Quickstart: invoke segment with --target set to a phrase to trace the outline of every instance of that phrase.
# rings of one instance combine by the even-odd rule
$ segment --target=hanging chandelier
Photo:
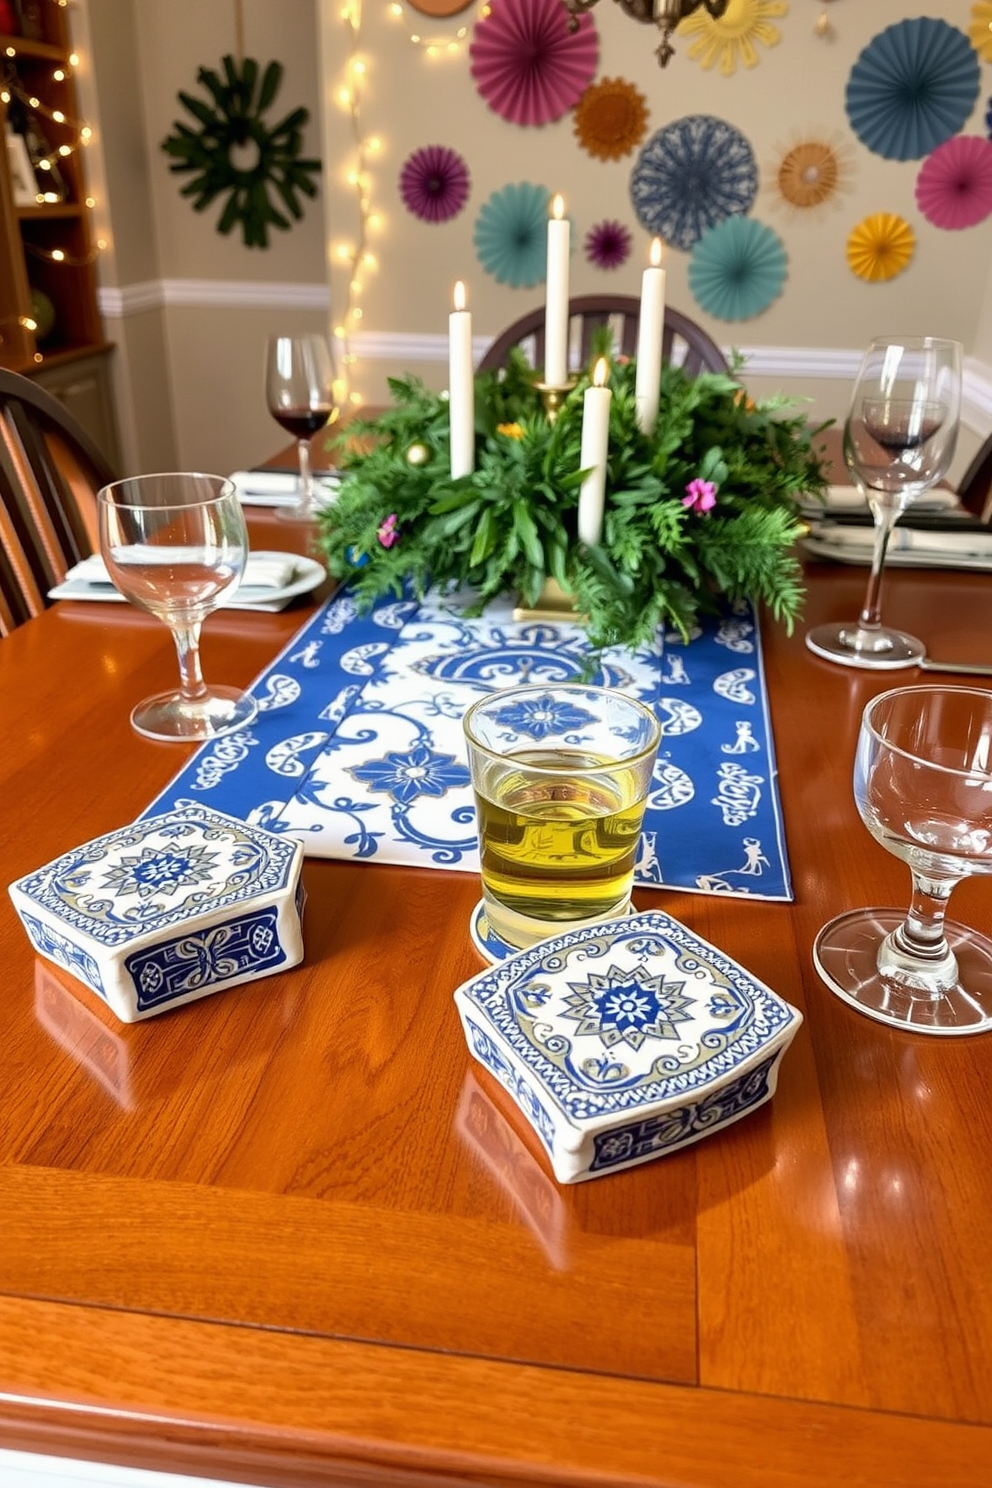
[[[615,0],[626,14],[639,21],[656,25],[661,39],[656,51],[661,67],[666,66],[674,51],[669,38],[680,22],[702,6],[715,19],[723,17],[730,0]],[[570,18],[570,30],[577,28],[579,16],[591,10],[599,0],[562,0]]]

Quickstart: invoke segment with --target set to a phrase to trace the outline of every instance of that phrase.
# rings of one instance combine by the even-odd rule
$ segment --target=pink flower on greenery
[[[396,513],[391,513],[384,520],[377,529],[377,537],[382,546],[388,549],[398,540],[399,534],[397,530],[398,519]]]
[[[715,506],[717,486],[712,482],[697,478],[686,485],[686,494],[683,499],[683,506],[703,514],[707,513]]]

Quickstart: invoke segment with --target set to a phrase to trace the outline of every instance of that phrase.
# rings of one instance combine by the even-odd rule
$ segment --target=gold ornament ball
[[[422,466],[429,460],[429,449],[422,443],[415,443],[409,447],[406,453],[406,459],[409,464],[413,466]]]

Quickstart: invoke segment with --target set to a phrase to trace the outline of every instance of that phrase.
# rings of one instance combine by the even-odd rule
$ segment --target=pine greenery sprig
[[[791,631],[803,602],[802,574],[793,546],[803,530],[797,514],[799,497],[824,492],[827,477],[813,441],[820,431],[783,398],[753,403],[733,375],[705,372],[691,378],[676,366],[663,367],[657,431],[648,439],[636,426],[635,363],[618,359],[610,368],[611,406],[605,513],[601,545],[582,547],[577,539],[582,405],[587,376],[568,395],[553,425],[545,417],[535,375],[518,352],[504,369],[475,379],[476,469],[472,475],[451,480],[448,401],[412,376],[389,381],[395,405],[374,420],[354,420],[334,443],[344,475],[337,501],[320,516],[320,543],[333,576],[349,579],[360,608],[409,585],[420,597],[429,587],[468,586],[478,591],[477,612],[502,591],[516,592],[527,607],[535,607],[548,577],[556,580],[587,618],[592,647],[645,644],[662,624],[687,635],[701,613],[716,610],[719,596],[760,602]],[[716,501],[709,509],[686,504],[690,483],[702,481]]]

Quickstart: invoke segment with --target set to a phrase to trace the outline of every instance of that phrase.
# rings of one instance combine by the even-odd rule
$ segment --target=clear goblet
[[[870,832],[887,850],[910,865],[913,897],[908,912],[886,908],[854,910],[836,917],[819,932],[812,950],[820,976],[835,993],[872,1018],[916,1032],[943,1035],[976,1033],[992,1028],[992,939],[944,917],[953,887],[968,875],[992,875],[992,692],[962,687],[923,685],[890,690],[870,701],[863,714],[854,767],[854,795],[861,817]]]
[[[100,550],[113,583],[126,599],[160,619],[171,629],[179,657],[180,688],[151,697],[136,706],[130,718],[135,729],[149,738],[168,741],[206,740],[242,727],[254,719],[258,706],[252,696],[231,687],[205,685],[198,656],[200,628],[205,616],[237,588],[244,571],[249,545],[244,515],[234,484],[218,476],[180,472],[137,476],[103,487],[98,494]]]
[[[903,632],[881,626],[881,592],[883,569],[892,530],[897,518],[946,474],[955,451],[960,412],[963,347],[957,341],[928,337],[898,337],[873,339],[866,350],[854,386],[844,430],[843,451],[846,465],[871,510],[875,531],[871,569],[863,608],[857,621],[820,625],[807,634],[806,645],[825,659],[860,668],[896,669],[917,664],[926,652],[922,642]]]
[[[333,360],[329,344],[323,336],[311,334],[295,336],[276,336],[269,339],[266,356],[266,395],[269,412],[282,428],[296,439],[300,474],[297,503],[293,506],[279,509],[278,515],[292,521],[312,521],[317,514],[310,454],[310,439],[336,415]]]

